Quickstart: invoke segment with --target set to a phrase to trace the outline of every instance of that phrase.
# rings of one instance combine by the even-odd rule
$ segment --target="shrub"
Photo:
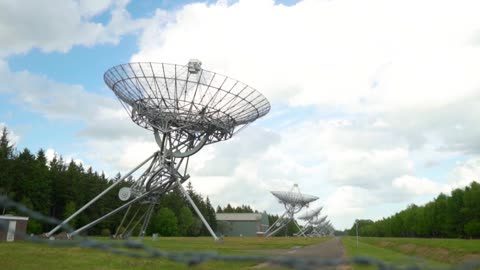
[[[107,228],[105,228],[101,230],[101,236],[109,236],[111,235],[111,231]]]

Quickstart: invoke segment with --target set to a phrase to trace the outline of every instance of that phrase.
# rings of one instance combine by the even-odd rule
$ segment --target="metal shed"
[[[216,216],[217,220],[218,234],[226,236],[240,236],[249,237],[259,235],[259,233],[263,233],[269,227],[268,216],[266,213],[217,213]]]
[[[7,242],[12,242],[16,240],[23,240],[26,234],[26,230],[29,217],[24,217],[8,215],[0,215],[0,241],[2,242],[6,241]]]

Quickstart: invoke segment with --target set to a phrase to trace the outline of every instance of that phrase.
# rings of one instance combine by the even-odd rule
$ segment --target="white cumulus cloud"
[[[65,0],[31,1],[0,1],[0,39],[2,43],[0,50],[0,58],[13,54],[25,53],[35,48],[39,49],[44,52],[50,52],[55,51],[66,52],[76,45],[91,46],[104,43],[117,43],[122,35],[138,30],[143,26],[143,22],[131,19],[126,9],[127,1],[119,1]],[[109,11],[111,20],[106,24],[93,21],[93,17]]]
[[[444,192],[448,191],[448,187],[444,185],[438,184],[438,183],[426,178],[418,178],[414,176],[408,175],[404,175],[396,178],[392,181],[392,186],[402,191],[415,195],[435,195]]]

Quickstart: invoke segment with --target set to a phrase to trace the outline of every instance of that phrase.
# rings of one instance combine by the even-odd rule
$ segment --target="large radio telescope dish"
[[[267,99],[260,93],[248,85],[223,75],[200,68],[202,63],[197,60],[192,60],[186,65],[181,65],[161,63],[131,63],[119,65],[111,68],[105,73],[104,80],[119,99],[135,123],[142,127],[162,133],[171,133],[177,144],[188,149],[171,149],[174,151],[185,152],[195,147],[199,149],[204,145],[228,139],[242,127],[267,114],[271,108]],[[189,147],[185,145],[188,140]]]

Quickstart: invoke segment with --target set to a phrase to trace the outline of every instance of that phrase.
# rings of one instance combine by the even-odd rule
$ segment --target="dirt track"
[[[288,250],[274,250],[270,251],[266,250],[265,252],[271,254],[280,255],[284,257],[306,258],[329,259],[341,259],[344,255],[344,249],[341,243],[340,238],[336,237],[323,243],[322,243],[301,248],[296,248]],[[254,268],[272,268],[276,266],[269,264],[260,264]],[[336,268],[319,268],[317,269],[334,269]],[[338,267],[337,269],[344,269],[344,267]]]

